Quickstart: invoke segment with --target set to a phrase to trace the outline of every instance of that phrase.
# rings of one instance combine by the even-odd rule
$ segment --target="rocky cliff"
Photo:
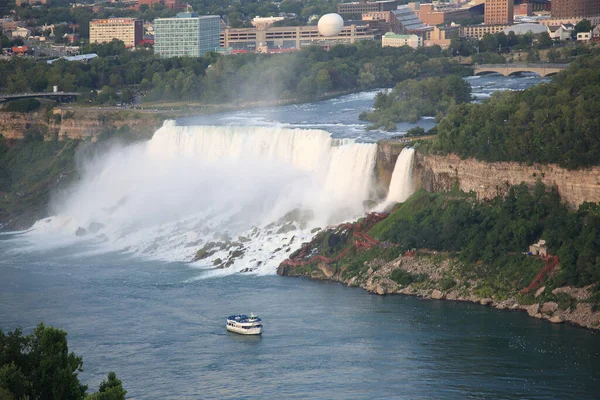
[[[538,180],[550,187],[555,187],[563,200],[575,208],[584,202],[600,202],[600,167],[575,170],[568,170],[552,164],[543,165],[539,164],[529,165],[512,162],[498,162],[492,163],[480,161],[473,159],[462,159],[456,155],[435,155],[423,154],[417,151],[415,157],[414,179],[417,188],[422,188],[431,192],[449,191],[456,188],[466,192],[474,191],[480,200],[489,199],[506,194],[510,186],[519,184],[523,182],[529,185],[534,185]],[[376,165],[376,171],[379,193],[387,193],[396,160],[401,151],[407,144],[399,141],[390,140],[378,142],[378,147]]]
[[[6,138],[12,140],[20,140],[33,130],[42,131],[47,138],[52,138],[56,137],[60,140],[69,139],[79,139],[94,138],[107,131],[116,130],[127,126],[129,130],[141,134],[145,134],[149,137],[162,123],[166,117],[158,114],[147,114],[141,115],[136,113],[123,111],[103,111],[82,108],[71,110],[55,108],[50,111],[42,110],[30,113],[0,112],[0,133]]]
[[[575,207],[585,202],[600,202],[600,167],[596,167],[587,169],[569,170],[551,164],[545,165],[535,164],[531,166],[514,162],[503,162],[489,163],[471,159],[462,160],[457,156],[452,154],[442,156],[421,154],[417,153],[415,161],[415,179],[417,186],[429,191],[448,191],[455,187],[466,192],[474,191],[479,199],[489,199],[506,194],[510,186],[522,183],[533,185],[539,180],[547,186],[556,188],[563,201]]]
[[[548,290],[543,285],[532,296],[523,296],[516,292],[503,299],[494,299],[481,296],[478,289],[482,283],[479,279],[468,278],[469,274],[465,274],[465,266],[453,258],[425,256],[401,256],[388,262],[376,258],[365,263],[365,268],[356,274],[348,274],[344,265],[338,266],[319,263],[309,267],[292,267],[282,264],[278,269],[277,273],[282,276],[305,277],[312,279],[335,281],[349,286],[360,287],[374,294],[384,295],[391,294],[402,294],[437,300],[447,300],[469,302],[494,307],[501,310],[517,310],[527,312],[529,316],[557,323],[565,322],[590,329],[600,330],[600,312],[590,303],[593,287],[577,288],[567,286]],[[418,282],[401,283],[392,278],[399,275],[398,271],[414,276],[422,277]]]
[[[376,167],[377,191],[380,198],[385,198],[390,184],[393,171],[398,157],[402,150],[408,143],[401,142],[397,140],[382,140],[377,143]]]

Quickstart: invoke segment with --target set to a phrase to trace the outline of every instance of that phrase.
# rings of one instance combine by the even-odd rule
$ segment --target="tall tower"
[[[514,11],[514,0],[485,0],[484,11],[484,23],[487,25],[508,25],[513,23]]]

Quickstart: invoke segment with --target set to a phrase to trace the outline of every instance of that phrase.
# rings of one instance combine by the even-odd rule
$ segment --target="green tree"
[[[122,381],[117,378],[115,372],[110,372],[107,379],[102,382],[99,386],[98,392],[92,394],[86,397],[86,400],[124,400],[127,392],[122,385]]]
[[[17,398],[78,400],[84,398],[87,387],[79,382],[78,373],[82,371],[83,362],[81,358],[68,350],[66,332],[45,325],[41,322],[30,336],[22,336],[22,332],[18,329],[5,335],[0,330],[0,388],[12,394]]]
[[[316,79],[316,83],[318,91],[322,93],[331,90],[332,86],[331,78],[330,73],[325,69],[321,69],[317,74]]]

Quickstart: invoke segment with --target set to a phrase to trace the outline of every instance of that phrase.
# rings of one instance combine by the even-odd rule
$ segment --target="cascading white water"
[[[310,236],[310,229],[361,216],[365,211],[363,203],[372,196],[376,145],[333,139],[329,133],[321,130],[304,130],[269,127],[211,126],[177,126],[174,121],[166,121],[149,142],[111,151],[102,158],[86,162],[81,182],[69,192],[55,199],[53,210],[55,216],[37,222],[29,235],[47,246],[65,245],[75,240],[99,245],[94,249],[124,250],[166,260],[190,260],[198,249],[209,243],[220,241],[222,246],[201,262],[203,266],[218,264],[218,260],[232,259],[232,252],[239,251],[234,261],[227,268],[228,273],[248,268],[265,273],[273,272],[278,263]]]
[[[387,197],[385,203],[386,206],[390,204],[403,202],[414,193],[414,185],[412,173],[413,172],[414,156],[414,148],[405,147],[402,150],[396,162],[393,172]]]

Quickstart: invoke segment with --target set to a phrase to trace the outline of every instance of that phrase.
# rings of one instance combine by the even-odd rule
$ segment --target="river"
[[[271,266],[243,274],[233,267],[217,274],[208,262],[187,263],[176,260],[182,253],[193,253],[203,239],[198,231],[218,229],[206,222],[207,213],[189,221],[173,210],[198,212],[198,194],[208,197],[207,182],[216,186],[225,175],[205,181],[198,177],[195,164],[171,164],[161,159],[161,177],[152,173],[151,164],[131,173],[124,164],[117,175],[104,164],[99,177],[91,174],[91,183],[71,194],[70,206],[60,210],[76,215],[77,222],[103,214],[107,226],[94,236],[77,237],[65,227],[77,227],[61,217],[39,224],[50,229],[0,235],[0,327],[5,330],[21,326],[28,333],[39,321],[67,330],[70,348],[85,359],[81,380],[94,389],[109,371],[115,371],[133,399],[365,398],[432,399],[596,399],[600,382],[600,337],[593,332],[533,319],[520,312],[503,312],[477,305],[394,296],[377,296],[338,284],[275,276]],[[316,136],[322,148],[327,138],[313,128],[327,129],[336,138],[359,137],[366,143],[359,148],[347,147],[368,154],[370,142],[389,133],[366,130],[356,115],[372,105],[373,91],[315,103],[208,116],[186,121],[191,130],[169,129],[164,135],[216,136],[198,125],[256,125],[303,129],[307,134],[295,139],[290,131],[272,131],[291,140],[278,143],[278,152],[292,144],[310,153]],[[229,195],[211,202],[227,201],[232,192],[246,215],[257,200],[274,198],[275,209],[282,204],[280,189],[264,185],[252,174],[226,182]],[[225,331],[225,316],[239,312],[261,314],[265,327],[262,337],[242,337]],[[497,88],[519,89],[537,79],[531,78],[471,77],[476,97],[482,98]],[[259,235],[245,247],[256,246],[254,256],[281,243],[272,239],[277,234]],[[120,150],[102,162],[117,163],[124,159],[146,160],[137,151]],[[189,149],[194,146],[201,151],[222,151],[224,144],[179,142],[178,148]],[[108,211],[101,201],[124,198],[115,185],[132,192]],[[244,169],[265,172],[264,165],[249,164],[244,156]],[[234,127],[216,134],[238,138],[239,132]],[[298,152],[292,151],[288,157],[300,166],[313,159],[297,160]],[[155,141],[153,146],[167,151],[170,141]],[[303,181],[307,176],[286,172],[282,176]],[[273,266],[284,256],[275,250],[271,254]],[[243,180],[261,188],[256,196]],[[148,181],[133,185],[126,176]],[[198,188],[188,189],[194,179],[202,181]],[[186,201],[173,194],[188,190]],[[285,169],[278,158],[271,168]],[[291,243],[288,232],[279,236]],[[343,156],[334,148],[333,158]],[[261,210],[260,219],[271,215]],[[263,149],[267,142],[260,141],[258,148]],[[115,190],[109,197],[103,190]],[[322,204],[311,198],[310,205]]]

